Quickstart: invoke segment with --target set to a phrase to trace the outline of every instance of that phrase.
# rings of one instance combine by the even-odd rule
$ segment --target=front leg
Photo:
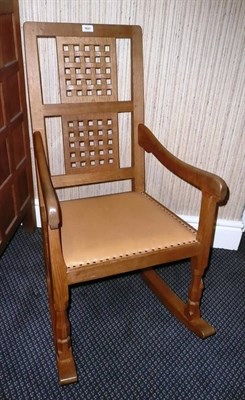
[[[188,300],[185,309],[185,314],[187,318],[191,320],[192,319],[200,318],[201,317],[200,306],[200,302],[202,295],[204,287],[203,280],[203,276],[206,266],[202,266],[202,261],[200,258],[196,257],[192,257],[191,260],[192,276],[191,283],[189,289],[188,296]]]
[[[59,378],[59,383],[62,385],[72,383],[77,381],[77,376],[75,364],[72,352],[71,342],[70,335],[70,325],[67,314],[67,306],[64,302],[64,311],[55,311],[55,338],[57,363]]]
[[[56,353],[57,363],[59,378],[59,383],[62,385],[72,383],[77,381],[77,376],[75,364],[72,352],[70,333],[70,323],[68,317],[69,291],[68,288],[66,272],[66,266],[63,259],[60,241],[59,229],[51,229],[48,227],[48,237],[49,250],[46,254],[47,260],[50,264],[50,274],[48,275],[49,293],[51,315]]]
[[[203,282],[203,276],[209,260],[210,250],[213,240],[214,234],[214,230],[217,214],[217,201],[212,197],[203,192],[201,206],[199,226],[197,234],[197,240],[201,243],[201,248],[199,254],[195,256],[191,257],[191,262],[192,276],[191,283],[189,288],[188,297],[188,301],[185,308],[185,315],[189,320],[193,320],[197,319],[201,317],[200,307],[200,303],[204,287]]]

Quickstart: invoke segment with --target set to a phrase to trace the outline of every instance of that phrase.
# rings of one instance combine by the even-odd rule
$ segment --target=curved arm
[[[52,184],[48,167],[46,159],[42,140],[40,132],[36,131],[33,135],[35,156],[38,170],[39,180],[42,192],[43,199],[44,201],[49,225],[51,229],[55,229],[59,227],[61,221],[60,214],[60,208],[58,199],[55,191]]]
[[[226,183],[218,176],[200,169],[192,166],[184,162],[176,157],[172,154],[160,143],[149,129],[143,124],[139,124],[139,144],[146,152],[151,153],[168,169],[177,176],[203,192],[215,197],[217,202],[221,202],[225,200],[228,190]]]

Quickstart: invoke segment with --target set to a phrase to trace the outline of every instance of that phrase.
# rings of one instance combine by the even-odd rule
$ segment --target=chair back
[[[54,187],[63,188],[95,183],[128,180],[132,181],[132,190],[144,191],[144,152],[138,144],[138,125],[143,122],[143,82],[142,37],[141,28],[137,26],[93,25],[62,23],[49,23],[27,22],[24,27],[28,84],[32,129],[41,133]]]

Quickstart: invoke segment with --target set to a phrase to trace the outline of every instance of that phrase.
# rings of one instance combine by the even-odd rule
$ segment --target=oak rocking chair
[[[200,316],[200,303],[203,287],[202,278],[208,263],[210,248],[212,244],[218,204],[224,200],[227,190],[225,182],[217,176],[186,164],[168,152],[144,124],[143,89],[142,33],[139,26],[91,25],[56,23],[42,23],[28,22],[24,26],[27,69],[27,76],[36,163],[48,292],[60,385],[78,381],[72,350],[67,309],[69,302],[69,285],[141,269],[144,278],[151,289],[177,318],[199,337],[205,338],[215,333],[215,329]],[[202,196],[198,231],[194,229],[151,197],[145,192],[144,165],[145,152],[151,153],[171,172],[200,190]],[[192,273],[187,302],[182,301],[161,279],[153,266],[186,258],[191,258]],[[126,183],[123,192],[84,198],[80,191],[83,186],[114,181]],[[129,55],[127,76],[131,75],[129,92],[124,100],[119,92],[121,69],[116,56],[120,59],[120,46],[126,46]],[[119,133],[125,134],[125,123],[130,133],[127,144],[132,145],[130,165],[123,164],[121,155]],[[73,196],[68,200],[67,190]],[[124,113],[127,121],[122,124]]]

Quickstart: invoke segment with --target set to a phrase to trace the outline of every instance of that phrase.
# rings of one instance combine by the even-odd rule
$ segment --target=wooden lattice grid
[[[64,139],[65,161],[66,172],[71,173],[75,173],[88,170],[101,168],[106,169],[113,169],[119,167],[118,131],[117,113],[108,113],[106,114],[92,114],[80,115],[79,119],[70,117],[63,117],[62,119]]]
[[[57,37],[57,44],[59,63],[59,72],[61,95],[61,103],[98,101],[117,101],[117,86],[116,63],[116,48],[115,39],[110,38],[66,37]]]

